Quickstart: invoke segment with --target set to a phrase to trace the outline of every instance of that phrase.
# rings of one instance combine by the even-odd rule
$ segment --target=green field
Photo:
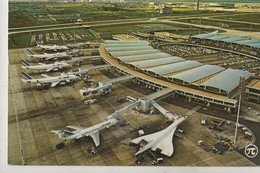
[[[200,19],[202,20],[196,19],[186,19],[182,20],[179,20],[179,21],[187,23],[191,23],[205,25],[217,26],[223,28],[239,30],[246,31],[254,31],[258,32],[260,30],[260,26],[258,25],[254,25],[242,23],[229,22],[225,21],[216,21],[208,19]]]

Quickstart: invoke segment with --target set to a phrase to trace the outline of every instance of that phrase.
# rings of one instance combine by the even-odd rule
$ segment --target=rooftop
[[[249,77],[251,73],[246,71],[239,70],[233,69],[227,69],[213,77],[200,85],[202,86],[206,86],[216,88],[223,90],[227,92],[231,90],[233,88],[239,84],[240,78],[241,76],[245,76],[243,77],[247,78]]]
[[[206,77],[221,71],[225,69],[225,68],[214,65],[203,65],[183,72],[170,76],[169,78],[182,80],[188,83],[191,83]]]

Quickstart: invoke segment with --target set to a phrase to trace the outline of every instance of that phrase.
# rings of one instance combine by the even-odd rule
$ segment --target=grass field
[[[258,13],[249,14],[243,15],[237,15],[231,16],[219,17],[215,17],[213,18],[222,19],[229,20],[244,21],[249,22],[260,23],[260,12]]]
[[[205,25],[209,25],[216,26],[223,28],[239,30],[246,31],[256,31],[256,32],[260,30],[260,26],[258,25],[252,25],[243,23],[239,23],[223,21],[213,21],[209,19],[200,19],[202,20],[194,19],[183,19],[185,20],[180,20],[181,22],[190,23]]]

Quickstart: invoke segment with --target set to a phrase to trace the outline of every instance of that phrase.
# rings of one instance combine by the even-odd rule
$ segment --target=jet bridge
[[[74,65],[79,65],[84,62],[94,60],[98,60],[102,58],[101,56],[83,56],[85,57],[77,58],[73,58],[72,60],[64,61],[67,63]]]
[[[117,111],[116,111],[108,116],[108,119],[116,119],[122,114],[126,112],[131,109],[132,109],[137,106],[139,106],[140,102],[140,100],[138,100],[133,103]]]
[[[173,89],[166,89],[162,90],[139,99],[134,98],[130,96],[127,96],[127,100],[133,103],[124,108],[110,115],[109,114],[109,118],[118,118],[119,116],[120,115],[132,108],[137,107],[137,110],[140,112],[144,112],[144,113],[151,110],[153,108],[155,108],[159,110],[164,116],[165,114],[166,119],[173,121],[173,120],[177,119],[178,116],[174,115],[164,108],[154,101],[153,99],[161,98],[164,96],[168,96],[169,94],[170,93],[174,91]]]
[[[177,117],[177,115],[174,116],[174,115],[164,108],[157,103],[153,100],[152,99],[151,104],[153,107],[154,107],[160,112],[164,115],[165,115],[166,118],[170,120],[176,119]]]
[[[82,77],[83,75],[83,77],[87,75],[88,73],[88,72],[96,70],[107,69],[111,68],[113,66],[109,65],[98,65],[100,66],[95,66],[83,69],[79,69],[78,71],[73,72],[69,72],[70,74],[74,74],[74,75]]]
[[[121,77],[113,79],[112,79],[104,83],[99,82],[98,85],[98,87],[94,88],[84,88],[80,90],[80,94],[83,96],[86,96],[90,94],[94,94],[98,92],[102,92],[102,94],[105,94],[105,92],[110,92],[110,90],[113,84],[124,82],[126,82],[133,79],[134,78],[135,78],[134,76],[130,75],[128,76]]]

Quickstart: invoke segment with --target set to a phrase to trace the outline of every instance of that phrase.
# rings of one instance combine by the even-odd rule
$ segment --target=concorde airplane
[[[36,83],[37,85],[37,87],[39,87],[43,85],[51,84],[51,87],[54,87],[58,85],[59,84],[63,84],[70,83],[76,80],[77,80],[78,76],[77,76],[73,74],[69,74],[63,73],[59,76],[56,76],[54,77],[44,74],[41,75],[46,78],[42,78],[36,79],[32,78],[31,76],[24,72],[22,72],[23,79],[21,79],[23,82],[28,83]]]
[[[68,46],[64,46],[54,45],[53,46],[47,45],[43,45],[38,41],[36,41],[37,47],[39,47],[45,50],[50,51],[64,51],[69,50],[69,47]]]
[[[24,69],[37,70],[45,70],[47,72],[53,71],[57,71],[67,67],[71,64],[68,63],[63,61],[61,62],[56,62],[52,64],[49,64],[39,63],[39,65],[33,65],[29,64],[26,60],[22,60],[22,62],[23,66],[20,66]]]
[[[114,125],[119,121],[116,119],[112,118],[105,121],[103,122],[90,127],[83,127],[70,125],[66,127],[76,130],[72,131],[64,130],[52,130],[51,132],[56,134],[61,138],[64,140],[73,140],[81,138],[86,136],[90,136],[93,140],[95,144],[96,147],[100,145],[99,132],[101,130],[105,128],[109,128],[109,127]]]
[[[170,156],[173,154],[174,150],[173,141],[172,143],[173,136],[179,124],[183,122],[187,117],[188,116],[178,116],[175,120],[170,126],[165,129],[155,133],[148,135],[142,136],[132,140],[131,142],[135,144],[140,144],[140,147],[139,151],[134,155],[138,155],[149,149],[153,150],[151,151],[157,151],[155,150],[159,149],[161,150],[161,154],[168,156]]]

